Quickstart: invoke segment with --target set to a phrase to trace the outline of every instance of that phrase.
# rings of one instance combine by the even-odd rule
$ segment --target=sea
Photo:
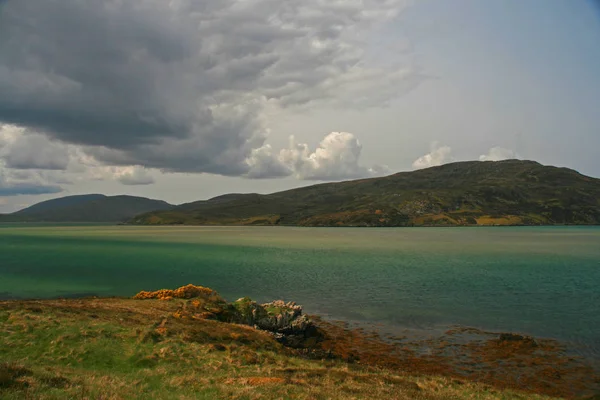
[[[383,331],[439,332],[456,325],[479,328],[486,331],[513,332],[560,340],[587,357],[600,361],[600,227],[459,227],[437,228],[356,228],[148,226],[65,224],[0,224],[0,299],[17,299],[100,296],[132,296],[139,291],[174,288],[191,283],[213,288],[229,301],[248,296],[260,302],[281,299],[302,304],[306,313],[320,315],[328,319],[373,326]]]

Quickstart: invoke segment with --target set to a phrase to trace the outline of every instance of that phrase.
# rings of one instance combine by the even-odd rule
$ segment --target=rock
[[[232,303],[232,305],[236,312],[233,317],[233,322],[253,326],[258,325],[256,321],[263,320],[268,317],[267,311],[264,308],[248,297],[244,297],[239,299]]]
[[[311,323],[307,316],[302,315],[302,307],[292,302],[286,303],[280,300],[272,302],[263,304],[260,306],[266,311],[266,315],[262,314],[260,318],[256,320],[256,325],[261,329],[275,332],[286,333],[303,333]]]
[[[270,333],[279,342],[289,347],[302,348],[315,347],[322,336],[314,325],[310,318],[302,314],[302,307],[293,302],[285,302],[281,300],[260,304],[247,297],[241,298],[229,304],[212,289],[191,284],[174,290],[164,289],[152,292],[144,291],[138,293],[133,299],[156,299],[168,301],[174,299],[188,299],[188,302],[180,302],[178,308],[172,314],[173,318],[190,320],[199,319],[212,319],[224,322],[248,325]],[[157,339],[151,335],[148,339]]]
[[[298,348],[303,347],[310,343],[316,343],[318,335],[318,331],[308,316],[302,314],[302,307],[292,302],[287,303],[281,300],[277,300],[269,303],[259,304],[247,297],[239,299],[232,304],[239,314],[235,322],[253,326],[257,328],[271,333],[275,339],[286,346]],[[307,339],[311,339],[309,343]]]

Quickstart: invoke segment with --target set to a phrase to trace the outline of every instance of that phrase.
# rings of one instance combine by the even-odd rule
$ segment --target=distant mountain
[[[251,194],[234,194],[186,204],[168,210],[146,213],[135,217],[129,222],[136,224],[198,224],[337,226],[417,226],[460,225],[536,225],[559,224],[600,224],[600,180],[585,176],[573,170],[542,165],[531,161],[507,160],[498,162],[458,162],[411,172],[404,172],[385,177],[316,185],[267,195]]]
[[[156,210],[165,210],[175,207],[164,201],[132,196],[107,196],[99,194],[90,194],[64,197],[41,202],[29,207],[11,214],[0,215],[0,222],[120,222],[125,221],[138,214]]]
[[[86,195],[76,195],[53,199],[41,202],[16,212],[12,214],[21,216],[26,215],[33,215],[54,209],[60,209],[58,208],[68,207],[94,200],[106,198],[107,196],[100,194],[90,194]]]

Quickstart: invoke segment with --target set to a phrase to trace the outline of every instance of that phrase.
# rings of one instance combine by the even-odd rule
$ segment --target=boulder
[[[276,340],[289,347],[305,347],[309,343],[317,342],[314,338],[318,337],[318,331],[308,316],[302,314],[302,307],[292,302],[285,302],[281,300],[277,300],[269,303],[259,304],[249,298],[245,297],[238,300],[232,304],[238,313],[235,322],[245,324],[271,333]]]
[[[302,307],[293,302],[286,302],[279,300],[263,304],[259,304],[248,297],[241,298],[229,304],[212,289],[191,284],[174,290],[164,289],[152,292],[142,291],[133,298],[138,300],[155,299],[163,300],[184,299],[188,300],[180,303],[177,309],[172,315],[177,319],[212,319],[232,323],[247,325],[268,332],[281,343],[289,347],[302,348],[313,347],[320,339],[320,333],[308,316],[302,314]]]

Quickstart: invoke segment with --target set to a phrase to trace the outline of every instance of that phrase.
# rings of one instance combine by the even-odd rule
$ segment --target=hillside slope
[[[76,195],[63,197],[40,202],[26,208],[13,213],[13,215],[32,215],[41,213],[46,211],[60,208],[73,206],[90,201],[106,198],[106,196],[101,194],[89,194],[85,195]]]
[[[132,196],[108,196],[95,194],[93,195],[69,196],[39,203],[14,213],[0,216],[0,222],[118,222],[125,221],[138,214],[156,210],[165,210],[174,207],[164,201]]]
[[[222,196],[209,200],[185,204],[170,210],[147,213],[135,217],[130,222],[136,224],[213,224],[331,226],[412,226],[435,225],[528,225],[551,224],[600,224],[600,180],[582,175],[573,170],[542,165],[531,161],[508,160],[497,162],[458,162],[411,172],[404,172],[385,177],[316,185],[267,195],[241,194]]]

